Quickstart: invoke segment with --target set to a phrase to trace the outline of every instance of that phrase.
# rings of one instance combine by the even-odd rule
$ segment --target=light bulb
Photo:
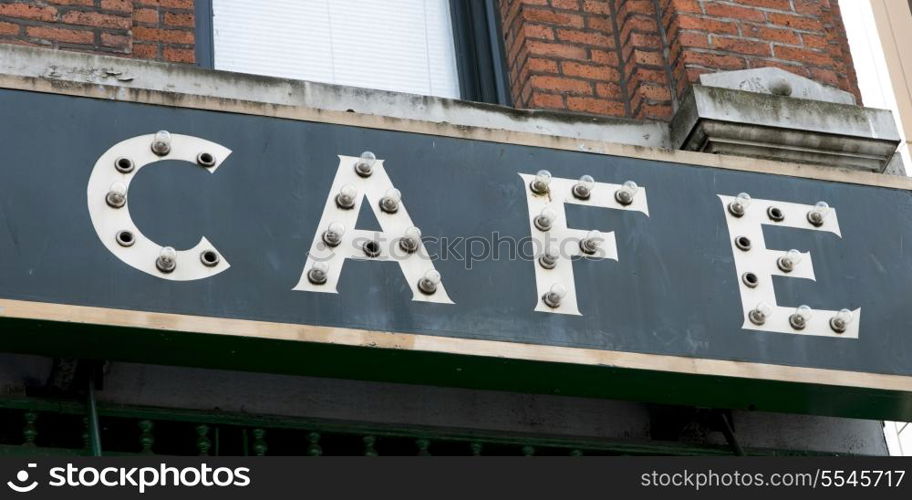
[[[629,180],[624,182],[623,186],[615,192],[615,198],[617,202],[623,205],[631,205],[639,187],[633,180]]]
[[[734,200],[729,203],[728,208],[729,212],[735,217],[739,217],[743,216],[746,210],[751,202],[751,198],[749,194],[743,192],[738,194]]]
[[[542,298],[543,302],[548,306],[552,308],[556,308],[560,306],[561,300],[567,295],[567,288],[561,284],[557,283],[552,285],[548,292],[546,292]]]
[[[397,189],[393,188],[388,190],[387,190],[380,202],[380,206],[383,211],[389,213],[394,213],[398,211],[401,198],[401,192]]]
[[[419,228],[412,226],[405,230],[404,234],[399,243],[401,248],[408,253],[413,253],[419,248],[421,240],[421,232]]]
[[[790,272],[794,270],[796,266],[800,263],[803,257],[802,253],[795,249],[791,249],[782,256],[778,258],[777,262],[778,268],[784,272]]]
[[[539,258],[539,263],[543,268],[548,269],[553,269],[556,265],[559,258],[559,253],[557,247],[549,246]]]
[[[812,309],[806,305],[800,305],[796,310],[789,318],[790,325],[795,329],[799,330],[804,329],[811,318],[812,314]]]
[[[124,206],[126,202],[127,186],[121,182],[112,183],[106,196],[106,201],[108,205],[114,208],[120,208]]]
[[[583,175],[573,187],[572,192],[575,197],[579,199],[588,199],[594,186],[594,178],[589,175]]]
[[[342,187],[336,197],[336,202],[339,207],[345,209],[351,209],[355,204],[355,200],[358,194],[357,190],[352,184],[347,184]]]
[[[833,330],[838,333],[844,333],[849,325],[854,319],[853,313],[848,309],[841,309],[830,319],[830,325]]]
[[[334,247],[339,245],[345,232],[345,226],[338,222],[331,222],[328,226],[322,237],[323,241],[330,247]]]
[[[757,325],[763,325],[766,321],[772,314],[773,310],[769,305],[763,302],[761,302],[756,305],[754,309],[750,311],[748,315],[751,322]]]
[[[815,204],[814,208],[809,211],[807,215],[807,218],[810,223],[815,226],[822,226],[830,210],[829,206],[825,201],[820,201]]]
[[[597,230],[592,230],[587,233],[586,238],[580,241],[580,248],[583,253],[591,255],[596,253],[600,247],[601,244],[604,239],[602,233]]]
[[[441,274],[434,269],[427,270],[419,281],[418,286],[419,290],[426,294],[432,294],[436,292],[441,280]]]
[[[172,142],[171,134],[165,130],[159,130],[154,136],[151,146],[152,152],[159,156],[163,156],[169,154],[171,150],[171,140]]]
[[[363,177],[369,177],[373,172],[373,168],[376,162],[376,158],[375,154],[369,151],[365,151],[360,156],[355,165],[355,169],[357,174]]]
[[[177,251],[172,247],[166,246],[161,249],[158,257],[156,260],[156,266],[161,272],[168,273],[172,272],[176,267],[176,263]]]
[[[530,185],[530,189],[537,194],[543,194],[549,192],[549,187],[552,177],[551,173],[547,170],[539,170]]]
[[[311,267],[307,274],[308,279],[312,284],[319,285],[325,284],[327,280],[328,274],[328,265],[322,262],[316,262]]]
[[[549,231],[552,227],[557,215],[552,209],[545,207],[540,213],[534,220],[534,224],[539,230],[544,231]]]

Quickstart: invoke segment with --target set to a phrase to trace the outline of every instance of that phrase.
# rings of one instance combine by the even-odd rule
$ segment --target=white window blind
[[[216,69],[444,97],[459,97],[453,34],[448,0],[213,0],[214,64]]]

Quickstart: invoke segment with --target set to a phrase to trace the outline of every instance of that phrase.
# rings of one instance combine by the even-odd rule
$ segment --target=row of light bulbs
[[[535,177],[530,183],[529,188],[534,194],[541,195],[549,194],[552,175],[548,170],[539,170]],[[583,200],[589,199],[595,184],[594,178],[590,175],[583,175],[571,189],[573,196],[578,199]],[[626,206],[632,203],[639,188],[637,184],[632,180],[628,180],[620,188],[615,191],[615,200],[622,205]]]
[[[125,206],[127,201],[127,187],[125,183],[118,181],[111,184],[105,196],[105,201],[111,208],[119,209]],[[177,252],[173,247],[163,246],[155,262],[156,268],[163,273],[171,273],[177,268]],[[153,153],[161,158],[170,154],[172,147],[172,141],[171,134],[164,129],[154,134],[150,147]],[[135,170],[135,164],[131,159],[124,157],[115,159],[114,166],[117,171],[124,174],[129,174]],[[131,247],[135,242],[135,236],[129,230],[120,230],[114,239],[123,247]],[[220,258],[214,250],[204,250],[200,255],[201,264],[212,267],[219,263]],[[201,167],[212,168],[216,162],[214,156],[207,152],[202,152],[197,155],[197,162]]]
[[[809,223],[816,227],[822,226],[830,212],[830,206],[824,201],[818,201],[812,209],[808,211],[806,217]],[[728,210],[731,215],[739,218],[743,216],[750,205],[752,200],[749,194],[742,192],[737,195],[735,199],[728,204]],[[784,220],[784,215],[777,207],[770,207],[767,211],[769,218],[777,222]]]
[[[789,317],[789,325],[796,330],[803,330],[809,322],[813,312],[812,308],[806,305],[800,305]],[[777,267],[782,271],[788,273],[793,271],[802,260],[802,253],[796,249],[791,249],[777,259]],[[848,309],[841,309],[830,319],[829,323],[832,330],[837,333],[844,333],[853,320],[853,313]],[[809,223],[816,227],[822,226],[830,211],[829,205],[823,201],[818,201],[812,209],[808,211],[806,217]],[[728,212],[735,217],[743,217],[752,200],[749,194],[741,192],[728,204]],[[773,313],[773,308],[761,301],[748,314],[748,320],[757,325],[763,325]],[[776,222],[784,221],[784,214],[775,207],[769,207],[767,213],[769,218]],[[749,251],[751,247],[749,241],[744,236],[736,238],[736,246],[742,250]],[[757,286],[756,278],[751,278],[752,273],[746,273],[742,280],[745,285],[752,288]]]
[[[421,232],[419,228],[413,226],[406,229],[399,241],[399,247],[408,254],[414,253],[420,248],[421,240]],[[354,207],[359,194],[354,185],[348,184],[341,187],[335,198],[336,205],[341,209],[348,210]],[[326,230],[322,234],[322,241],[331,248],[340,245],[345,232],[345,227],[342,223],[335,221],[328,225]],[[373,173],[376,162],[376,155],[369,151],[364,151],[354,165],[354,169],[357,175],[364,178],[370,177]],[[435,269],[429,269],[419,280],[417,285],[420,291],[429,295],[436,292],[441,281],[441,276]],[[384,194],[379,203],[381,210],[391,214],[398,212],[401,200],[401,192],[397,189],[391,188]],[[327,283],[329,267],[326,263],[318,262],[313,264],[307,275],[310,282],[316,285],[321,285]],[[363,251],[370,257],[377,257],[380,251],[379,244],[370,240],[363,245]]]
[[[806,305],[800,305],[796,309],[789,317],[789,325],[796,330],[803,330],[809,322],[812,316],[813,309]],[[843,308],[829,319],[829,324],[832,330],[837,333],[844,333],[854,318],[853,313],[848,309]],[[773,315],[773,308],[764,302],[760,302],[748,313],[748,317],[751,322],[759,326],[764,324]]]

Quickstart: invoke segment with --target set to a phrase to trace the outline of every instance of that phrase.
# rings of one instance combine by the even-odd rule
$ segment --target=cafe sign
[[[17,88],[9,79],[0,91],[0,134],[4,139],[0,194],[0,347],[3,351],[638,400],[655,402],[880,418],[912,418],[912,201],[908,179],[747,159],[641,149],[551,137],[189,96],[171,101],[151,93],[110,100],[100,88]]]

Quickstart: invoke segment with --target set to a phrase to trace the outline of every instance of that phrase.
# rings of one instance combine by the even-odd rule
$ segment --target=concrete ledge
[[[685,97],[671,124],[672,146],[679,149],[830,166],[877,172],[883,172],[892,158],[900,139],[890,111],[844,104],[770,95],[744,91],[695,85]]]
[[[524,110],[480,103],[392,92],[202,69],[194,66],[173,64],[39,48],[0,44],[0,74],[46,79],[61,83],[92,83],[128,88],[225,98],[336,111],[346,111],[390,117],[505,130],[579,139],[603,141],[646,147],[670,148],[667,123],[545,111]]]

